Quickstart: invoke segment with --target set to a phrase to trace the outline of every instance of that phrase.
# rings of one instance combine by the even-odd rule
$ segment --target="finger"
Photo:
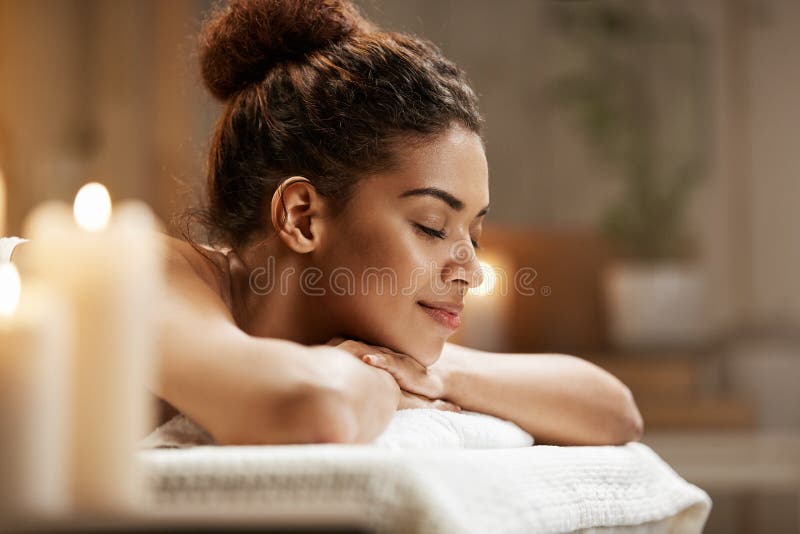
[[[428,399],[403,390],[401,390],[402,397],[398,406],[398,410],[409,409],[415,409],[428,408],[430,403]]]
[[[395,359],[400,362],[405,366],[418,372],[425,372],[426,368],[424,365],[420,364],[417,360],[410,356],[406,354],[396,352],[389,350],[384,350],[379,353],[387,355],[387,357]]]
[[[409,382],[401,369],[395,365],[395,363],[385,356],[372,354],[366,354],[361,357],[362,361],[371,366],[391,374],[400,387],[407,390],[414,389],[414,388],[409,387]]]
[[[445,411],[459,412],[462,410],[460,406],[448,401],[441,399],[433,400],[427,397],[410,392],[406,390],[401,390],[402,397],[397,410],[408,409],[435,409]]]
[[[392,356],[399,357],[410,357],[406,353],[399,352],[384,346],[366,344],[365,342],[364,346],[368,348],[373,352],[378,353],[384,353]]]
[[[438,400],[433,401],[433,407],[440,410],[446,411],[461,412],[461,407],[455,404],[441,399],[436,399]]]
[[[424,366],[418,362],[415,358],[408,354],[400,352],[384,347],[375,347],[379,352],[387,354],[413,363],[421,368],[424,368]]]
[[[369,364],[377,367],[384,368],[388,367],[388,359],[382,355],[372,354],[367,354],[362,356],[362,361]]]
[[[402,389],[431,398],[439,398],[441,388],[437,383],[434,377],[428,374],[427,369],[408,357],[400,356],[392,356],[386,353],[362,355],[362,361],[372,366],[386,371],[393,375],[398,384]]]
[[[416,376],[406,368],[402,366],[398,359],[382,354],[367,354],[361,357],[362,361],[372,366],[390,373],[395,379],[401,388],[414,393],[421,393],[419,384],[417,384]]]
[[[344,342],[346,338],[340,337],[334,337],[326,343],[327,345],[336,346]]]
[[[427,369],[409,357],[402,355],[398,355],[387,353],[371,353],[362,357],[365,362],[382,368],[391,367],[396,368],[404,374],[410,377],[416,377],[423,378],[427,373]]]

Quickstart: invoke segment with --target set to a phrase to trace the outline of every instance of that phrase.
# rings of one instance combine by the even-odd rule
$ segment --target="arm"
[[[389,373],[364,365],[345,351],[332,347],[309,347],[282,340],[251,337],[237,327],[227,308],[211,285],[212,281],[197,271],[198,267],[173,250],[167,257],[167,286],[163,301],[158,303],[160,372],[151,390],[208,430],[220,444],[236,444],[342,442],[366,442],[378,435],[388,424],[397,407],[399,389]]]
[[[643,422],[629,389],[612,375],[591,363],[573,356],[554,354],[498,354],[485,352],[447,343],[439,361],[429,368],[428,372],[440,376],[443,387],[443,397],[469,410],[491,414],[514,422],[535,437],[537,443],[580,445],[621,444],[639,439],[643,432]]]

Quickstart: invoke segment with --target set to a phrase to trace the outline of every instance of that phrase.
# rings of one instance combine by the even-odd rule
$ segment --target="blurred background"
[[[647,442],[685,478],[708,491],[715,502],[706,533],[797,532],[800,513],[800,250],[795,231],[800,227],[800,150],[794,129],[800,121],[800,66],[793,54],[800,43],[800,3],[791,0],[619,1],[360,0],[365,13],[386,28],[413,32],[435,42],[471,76],[485,114],[492,210],[486,224],[483,259],[498,273],[495,290],[472,298],[458,342],[497,351],[573,353],[603,366],[631,386],[645,419]],[[71,200],[80,185],[92,179],[106,183],[115,199],[134,197],[146,200],[173,232],[171,217],[199,199],[209,138],[220,106],[205,93],[199,76],[194,39],[202,17],[213,3],[203,0],[0,0],[0,164],[9,188],[8,234],[20,234],[26,213],[45,199]]]

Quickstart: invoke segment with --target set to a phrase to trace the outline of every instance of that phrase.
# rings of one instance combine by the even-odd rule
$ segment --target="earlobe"
[[[271,217],[273,227],[284,243],[291,249],[298,253],[303,254],[313,251],[317,244],[317,238],[312,231],[312,218],[319,216],[321,200],[314,187],[308,179],[300,176],[293,176],[280,184],[273,195],[271,203]]]

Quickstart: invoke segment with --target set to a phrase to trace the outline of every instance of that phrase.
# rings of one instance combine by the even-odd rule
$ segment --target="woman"
[[[208,430],[219,443],[368,442],[388,425],[396,409],[415,407],[480,411],[513,421],[544,444],[619,444],[640,438],[643,423],[628,388],[602,369],[572,356],[491,354],[446,343],[457,326],[465,292],[481,280],[475,253],[489,201],[488,176],[476,96],[464,76],[434,45],[412,36],[378,31],[344,0],[254,0],[232,2],[214,14],[202,30],[200,56],[203,77],[210,92],[225,104],[209,153],[208,205],[196,214],[210,231],[211,250],[189,240],[167,239],[169,292],[159,309],[162,321],[162,374],[153,392]]]

